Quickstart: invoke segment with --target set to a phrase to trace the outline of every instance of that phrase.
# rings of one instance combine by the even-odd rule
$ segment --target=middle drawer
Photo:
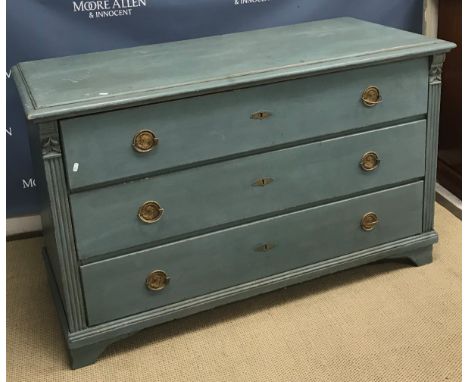
[[[282,211],[403,181],[423,177],[425,166],[425,139],[426,121],[423,120],[368,132],[361,133],[200,167],[150,178],[70,195],[78,257],[83,260],[115,251],[139,247],[219,228],[227,224],[238,223],[265,215]]]

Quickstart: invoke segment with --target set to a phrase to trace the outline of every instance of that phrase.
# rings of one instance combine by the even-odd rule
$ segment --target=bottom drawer
[[[93,325],[191,298],[281,272],[318,262],[420,233],[422,228],[422,208],[423,182],[415,183],[311,208],[192,238],[82,266],[81,270],[89,324]],[[374,212],[378,218],[378,223],[367,231],[361,227],[363,215]],[[160,270],[149,279],[153,288],[165,287],[158,290],[150,290],[147,285],[147,276],[154,270]],[[164,272],[170,279],[164,287]]]

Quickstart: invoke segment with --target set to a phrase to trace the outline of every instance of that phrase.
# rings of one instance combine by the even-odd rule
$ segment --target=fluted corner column
[[[426,168],[425,179],[424,202],[423,227],[423,232],[433,230],[434,220],[435,188],[436,180],[438,149],[439,123],[442,73],[442,69],[445,58],[445,54],[430,57],[429,85],[428,98],[427,131],[426,145]]]
[[[42,153],[44,184],[44,191],[48,204],[47,210],[49,217],[47,221],[43,221],[45,236],[50,232],[50,240],[53,240],[53,248],[47,248],[51,259],[59,270],[55,276],[60,278],[59,282],[61,291],[61,296],[70,332],[75,332],[87,327],[78,260],[76,252],[69,199],[62,154],[57,122],[39,124]]]

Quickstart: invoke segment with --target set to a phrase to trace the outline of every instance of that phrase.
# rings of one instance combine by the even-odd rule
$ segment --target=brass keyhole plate
[[[132,144],[133,148],[138,152],[142,153],[151,151],[154,147],[158,144],[159,140],[154,133],[150,130],[143,130],[134,135]]]
[[[160,206],[158,202],[154,201],[147,201],[140,207],[138,212],[138,216],[140,220],[146,223],[153,223],[161,219],[162,215],[163,215],[164,209]]]
[[[255,248],[255,251],[260,252],[268,252],[272,250],[275,246],[274,244],[269,243],[265,243],[260,245]]]
[[[251,119],[261,120],[269,118],[271,115],[271,113],[266,111],[259,111],[251,114]]]
[[[273,182],[273,178],[267,177],[263,177],[265,178],[260,178],[255,181],[253,185],[255,185],[253,186],[263,187]]]
[[[376,227],[379,222],[377,215],[373,212],[369,212],[364,215],[361,220],[361,228],[365,231],[372,231]]]
[[[162,289],[166,287],[169,281],[169,278],[165,272],[161,270],[155,270],[148,275],[146,279],[146,286],[149,290],[153,291],[157,291]]]

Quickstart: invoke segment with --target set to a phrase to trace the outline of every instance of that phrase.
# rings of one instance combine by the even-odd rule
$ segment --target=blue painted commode
[[[147,327],[345,269],[383,259],[406,257],[417,265],[430,264],[437,235],[433,229],[439,108],[442,65],[446,53],[455,47],[451,43],[350,18],[343,18],[163,44],[22,63],[12,69],[29,122],[31,143],[40,191],[45,242],[44,257],[74,368],[90,365],[109,344]]]

